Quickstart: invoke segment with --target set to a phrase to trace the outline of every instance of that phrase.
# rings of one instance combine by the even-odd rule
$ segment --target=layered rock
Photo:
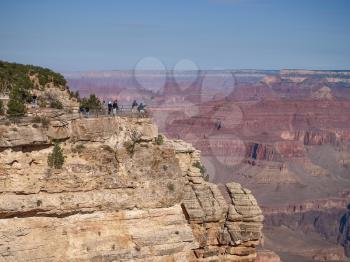
[[[1,126],[0,153],[0,261],[42,260],[47,261],[192,261],[200,260],[243,261],[253,260],[256,256],[255,246],[260,242],[263,217],[255,199],[248,190],[235,183],[229,183],[223,193],[216,185],[206,182],[200,171],[200,152],[182,141],[157,142],[158,131],[149,119],[139,119],[114,117],[68,119],[62,116],[51,121],[47,126],[35,125],[27,121],[20,123]],[[47,157],[52,151],[53,141],[60,141],[65,157],[64,169],[57,170],[47,167]]]
[[[226,261],[230,260],[239,261],[242,259],[246,261],[256,259],[256,253],[255,248],[261,238],[261,233],[263,217],[260,209],[255,199],[249,190],[242,188],[238,183],[228,183],[223,195],[217,185],[203,181],[201,170],[195,166],[200,161],[199,152],[192,148],[187,149],[180,144],[176,147],[177,155],[181,163],[188,163],[182,166],[182,170],[186,175],[189,182],[186,184],[184,198],[182,202],[183,209],[188,220],[193,230],[194,236],[199,241],[199,246],[195,251],[196,257],[201,261],[210,261],[215,260]],[[226,193],[228,202],[223,198]]]

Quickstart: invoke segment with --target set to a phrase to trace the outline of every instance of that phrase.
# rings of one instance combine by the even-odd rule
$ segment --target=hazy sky
[[[337,69],[350,69],[350,0],[161,0],[127,0],[123,1],[101,0],[97,1],[81,0],[0,0],[0,59],[10,61],[42,65],[61,71],[124,69],[132,69],[141,58],[151,56],[160,60],[170,69],[181,59],[193,60],[201,69],[242,68],[269,69],[292,68]]]

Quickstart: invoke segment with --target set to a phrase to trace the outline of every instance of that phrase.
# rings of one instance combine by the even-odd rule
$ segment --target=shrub
[[[102,109],[102,105],[100,100],[99,99],[95,94],[92,94],[88,97],[90,98],[84,98],[80,100],[80,107],[85,108],[89,108],[91,110],[100,110]]]
[[[157,140],[155,140],[157,145],[162,145],[164,143],[164,139],[162,135],[158,135],[156,139]]]
[[[50,103],[50,107],[56,109],[63,109],[63,105],[59,100],[55,99],[56,100],[52,100]]]
[[[0,99],[0,115],[3,115],[4,113],[4,108],[3,103]]]
[[[83,144],[79,144],[77,145],[76,145],[74,149],[72,151],[75,153],[80,153],[78,154],[82,153],[82,151],[86,148]]]
[[[9,101],[7,107],[7,114],[12,117],[18,116],[22,116],[24,115],[26,111],[26,107],[23,101],[19,98],[17,93],[16,92],[11,92]]]
[[[194,163],[193,166],[198,168],[199,170],[200,168],[200,173],[201,173],[203,177],[206,171],[205,167],[198,161]]]
[[[49,154],[48,159],[48,164],[51,168],[53,167],[57,169],[61,169],[64,163],[64,158],[63,151],[58,143],[55,143],[52,153]]]
[[[135,143],[132,141],[125,141],[127,142],[123,142],[125,143],[123,144],[125,148],[130,155],[132,155],[134,152]]]
[[[135,144],[139,142],[141,138],[141,134],[140,134],[135,131],[133,132],[132,132],[131,136],[131,140],[124,142],[124,144],[123,144],[126,149],[131,156],[134,153],[135,149]]]
[[[79,102],[80,100],[80,96],[79,91],[73,92],[75,91],[73,91],[69,89],[71,88],[67,87],[68,92],[71,99],[74,98]]]
[[[80,101],[80,95],[79,91],[77,91],[74,93],[74,97],[79,101]]]

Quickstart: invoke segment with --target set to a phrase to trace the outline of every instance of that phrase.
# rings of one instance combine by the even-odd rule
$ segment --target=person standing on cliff
[[[132,104],[132,113],[135,113],[137,109],[138,105],[137,101],[135,99]]]
[[[116,99],[113,103],[112,108],[113,106],[113,116],[116,116],[117,112],[118,108],[119,109],[117,100]]]
[[[109,101],[108,104],[108,115],[110,115],[112,110],[112,101]]]
[[[144,117],[145,113],[145,109],[146,105],[145,105],[141,102],[137,108],[138,112],[140,113],[141,117]]]

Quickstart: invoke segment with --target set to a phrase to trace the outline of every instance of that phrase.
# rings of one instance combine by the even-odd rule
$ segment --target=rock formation
[[[29,118],[18,123],[2,122],[0,129],[0,261],[23,261],[32,260],[57,261],[254,261],[256,256],[255,247],[261,238],[263,214],[250,191],[235,183],[230,183],[221,191],[217,185],[205,181],[200,169],[200,152],[185,142],[167,140],[159,142],[157,129],[149,119],[117,117],[83,118],[68,119],[62,115],[55,118],[46,125],[31,123]],[[53,141],[59,141],[65,157],[64,167],[60,170],[47,167],[47,158],[53,147]]]

